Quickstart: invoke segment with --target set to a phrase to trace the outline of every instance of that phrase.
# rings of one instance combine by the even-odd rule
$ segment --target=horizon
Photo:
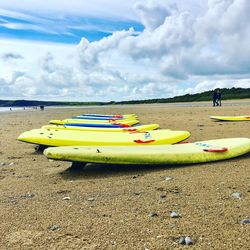
[[[200,93],[209,89],[239,87],[250,88],[250,51],[249,47],[250,39],[249,31],[250,27],[250,20],[248,16],[250,9],[250,2],[246,0],[219,1],[209,0],[202,1],[196,0],[187,1],[181,0],[150,0],[144,1],[130,0],[121,3],[113,0],[85,2],[74,0],[70,2],[63,0],[53,0],[48,4],[40,0],[12,0],[0,3],[0,99],[25,99],[54,101],[56,97],[61,102],[103,102],[171,98],[182,95]]]
[[[203,94],[207,92],[211,92],[215,91],[215,89],[211,89],[201,92],[192,94],[188,93],[187,93],[183,95],[168,97],[157,98],[145,99],[139,99],[120,101],[94,101],[96,100],[90,101],[65,101],[51,100],[47,101],[34,99],[18,99],[10,100],[0,99],[0,101],[24,101],[33,102],[31,101],[38,102],[53,102],[58,103],[56,102],[71,103],[86,103],[90,102],[97,103],[99,102],[104,103],[119,102],[131,102],[136,101],[134,102],[141,101],[146,101],[155,100],[168,99],[172,99],[180,97],[185,97],[186,95],[190,95],[190,96]],[[220,90],[231,90],[235,89],[235,87],[231,87],[233,88],[217,88]],[[236,88],[237,89],[242,89],[246,90],[250,89],[250,88],[241,88]],[[242,97],[238,99],[247,99],[250,97]],[[234,100],[235,98],[231,99],[225,99],[228,100]],[[222,93],[223,95],[223,92]]]

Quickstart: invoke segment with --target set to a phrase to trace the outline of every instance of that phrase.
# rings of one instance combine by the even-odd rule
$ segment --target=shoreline
[[[162,103],[153,103],[131,104],[124,104],[106,105],[80,106],[45,106],[45,109],[92,109],[101,108],[105,109],[114,108],[121,108],[139,106],[143,107],[144,106],[150,106],[158,108],[163,107],[169,107],[167,106],[174,107],[208,107],[212,106],[212,101],[201,101],[199,102],[184,102]],[[32,107],[0,107],[0,114],[4,112],[12,112],[31,111],[42,111],[38,108],[36,109]],[[239,100],[226,100],[222,101],[222,106],[243,106],[250,105],[250,99],[241,99]],[[11,108],[12,110],[9,109]]]

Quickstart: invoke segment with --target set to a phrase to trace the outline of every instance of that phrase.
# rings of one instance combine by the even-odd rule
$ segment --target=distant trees
[[[48,101],[50,102],[43,101],[39,101],[17,100],[0,100],[0,107],[10,107],[17,106],[15,107],[35,106],[39,106],[43,105],[47,106],[64,105],[70,106],[77,105],[104,105],[127,104],[132,104],[163,103],[186,102],[206,101],[210,101],[212,97],[213,90],[209,90],[201,93],[193,94],[187,94],[170,98],[163,98],[143,100],[138,100],[122,101],[118,102],[114,101],[106,102],[56,102]],[[235,99],[239,99],[250,98],[250,88],[231,88],[223,88],[219,90],[222,94],[222,99],[224,100]]]

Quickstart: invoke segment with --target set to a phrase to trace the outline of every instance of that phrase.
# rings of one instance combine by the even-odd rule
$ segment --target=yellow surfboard
[[[117,124],[117,125],[121,124],[130,125],[128,126],[134,125],[140,122],[136,119],[117,120],[98,120],[94,120],[76,119],[65,119],[63,120],[52,120],[48,123],[52,124],[56,124],[60,125],[67,124],[115,124],[113,125]]]
[[[49,148],[44,151],[44,154],[50,159],[65,161],[91,163],[99,163],[122,164],[183,164],[198,163],[222,160],[239,156],[250,152],[250,139],[246,138],[228,138],[222,139],[204,141],[200,141],[192,143],[169,145],[143,146],[139,147],[132,146],[126,147],[128,146],[85,146],[61,147]]]
[[[186,131],[159,130],[155,130],[144,132],[131,132],[127,133],[119,132],[104,132],[76,131],[72,131],[45,129],[35,129],[22,133],[17,139],[21,141],[40,145],[51,146],[60,146],[95,145],[107,145],[112,146],[125,145],[129,146],[130,145],[152,145],[167,144],[176,143],[184,140],[190,136],[190,132]]]
[[[154,130],[159,128],[159,125],[157,124],[149,124],[145,125],[140,125],[132,127],[119,128],[115,128],[111,127],[112,128],[93,127],[83,127],[75,126],[57,125],[45,125],[41,127],[44,129],[48,129],[67,130],[86,131],[106,132],[128,132],[145,131]]]
[[[133,117],[137,117],[137,115],[135,114],[94,114],[88,113],[86,114],[82,114],[82,116],[98,117],[118,118],[122,118]]]
[[[250,115],[246,116],[210,116],[210,118],[215,120],[222,121],[250,121]]]

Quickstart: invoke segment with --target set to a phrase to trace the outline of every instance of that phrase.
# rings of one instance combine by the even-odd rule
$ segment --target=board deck
[[[250,121],[250,115],[246,116],[210,116],[211,119],[221,121]]]
[[[62,120],[52,120],[48,123],[52,124],[56,124],[60,125],[67,124],[101,124],[99,125],[105,124],[116,125],[120,125],[124,124],[130,126],[134,125],[140,122],[139,121],[139,120],[134,119],[132,120],[96,120],[78,119],[66,119]]]
[[[227,138],[225,139],[220,139],[204,141],[200,141],[192,143],[169,145],[143,146],[139,147],[131,146],[128,147],[124,146],[84,146],[61,147],[47,148],[43,153],[50,159],[65,161],[91,163],[129,164],[186,164],[208,162],[228,159],[242,155],[250,152],[250,139],[246,138]]]
[[[131,132],[127,133],[119,132],[105,132],[75,131],[71,131],[47,129],[32,129],[34,130],[27,131],[21,134],[17,139],[24,142],[31,143],[40,145],[53,146],[65,146],[88,145],[112,145],[116,146],[121,145],[138,145],[149,145],[170,144],[179,142],[184,140],[190,136],[190,133],[187,131],[159,130],[155,130],[144,132]]]
[[[128,132],[145,131],[154,130],[159,128],[159,125],[157,124],[151,124],[141,125],[130,127],[114,127],[108,126],[110,127],[87,127],[83,125],[81,126],[74,126],[74,124],[69,125],[65,124],[66,125],[45,125],[41,127],[44,129],[53,129],[68,130],[87,131],[106,132]]]

